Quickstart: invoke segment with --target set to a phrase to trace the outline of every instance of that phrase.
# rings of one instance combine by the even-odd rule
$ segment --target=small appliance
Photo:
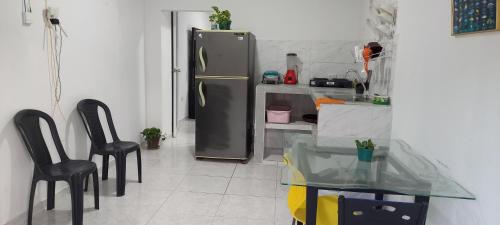
[[[353,88],[353,82],[347,79],[343,79],[335,78],[331,79],[325,78],[314,78],[310,80],[309,85],[312,87],[323,87],[342,88]]]
[[[277,71],[265,71],[263,75],[262,83],[265,84],[279,84],[281,81],[281,77],[279,72]]]
[[[286,74],[284,78],[284,84],[294,85],[297,84],[297,76],[295,70],[289,69]]]
[[[284,78],[284,83],[287,84],[293,85],[298,83],[298,75],[299,77],[298,71],[298,67],[299,61],[296,53],[288,53],[287,56],[287,72]]]

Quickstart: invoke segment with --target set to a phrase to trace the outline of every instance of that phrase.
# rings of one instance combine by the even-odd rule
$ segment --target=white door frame
[[[212,12],[209,10],[161,10],[161,11],[165,18],[165,20],[161,34],[162,50],[161,58],[162,70],[162,98],[162,127],[170,137],[176,137],[177,135],[178,118],[177,111],[178,103],[177,105],[178,87],[177,83],[178,75],[178,54],[177,50],[179,46],[177,41],[178,35],[178,12]],[[189,69],[187,68],[179,68],[182,69]]]
[[[171,11],[171,39],[172,49],[171,47],[172,52],[171,56],[172,66],[172,81],[171,79],[172,85],[172,113],[172,137],[176,137],[177,131],[177,106],[178,108],[177,99],[177,92],[178,87],[177,82],[179,72],[178,61],[178,40],[177,42],[178,36],[178,11]]]

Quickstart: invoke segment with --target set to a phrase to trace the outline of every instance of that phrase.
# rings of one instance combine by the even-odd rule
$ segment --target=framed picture
[[[500,31],[500,0],[452,0],[452,35],[459,35],[473,33],[492,31]]]

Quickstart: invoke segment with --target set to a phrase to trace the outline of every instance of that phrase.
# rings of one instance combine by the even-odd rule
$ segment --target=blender
[[[288,53],[287,56],[287,71],[285,76],[283,80],[284,84],[294,85],[297,84],[298,80],[298,58],[296,53]]]

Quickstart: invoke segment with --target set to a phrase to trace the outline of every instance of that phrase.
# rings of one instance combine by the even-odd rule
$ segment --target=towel
[[[323,104],[345,104],[345,100],[332,98],[322,97],[324,98],[319,98],[315,100],[316,109],[319,110],[322,103]]]

